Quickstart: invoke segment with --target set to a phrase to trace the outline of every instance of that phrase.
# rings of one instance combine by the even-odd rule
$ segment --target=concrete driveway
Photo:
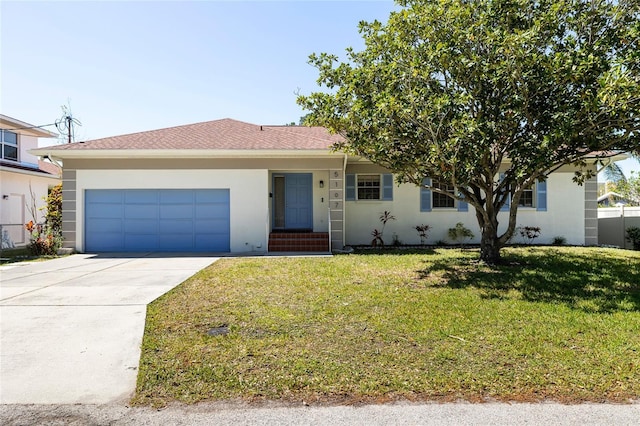
[[[0,404],[73,404],[78,403],[99,404],[124,402],[131,396],[135,386],[146,313],[146,305],[218,259],[213,256],[157,254],[148,253],[132,255],[98,255],[80,254],[42,262],[32,262],[0,266]]]

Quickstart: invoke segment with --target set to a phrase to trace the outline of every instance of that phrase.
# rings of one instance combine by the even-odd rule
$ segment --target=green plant
[[[384,246],[384,242],[383,238],[384,229],[387,223],[391,220],[396,220],[395,216],[393,216],[390,212],[385,210],[380,216],[379,219],[382,224],[381,230],[375,229],[372,231],[371,235],[374,237],[371,243],[372,247]]]
[[[35,199],[35,195],[30,186],[31,198],[31,203],[29,210],[34,218],[24,226],[30,234],[30,241],[27,247],[30,253],[37,256],[46,255],[54,255],[61,246],[62,242],[62,183],[50,189],[47,199],[47,206],[39,210],[46,210],[45,219],[45,223],[38,223],[38,217]]]
[[[516,228],[518,200],[535,182],[566,164],[576,164],[574,179],[579,184],[595,175],[595,168],[585,167],[585,162],[603,160],[611,150],[638,151],[638,20],[640,1],[519,1],[402,0],[386,21],[359,22],[364,49],[348,49],[346,56],[327,53],[311,54],[308,62],[318,70],[320,91],[298,97],[298,104],[310,113],[305,123],[326,126],[331,132],[346,136],[334,146],[339,150],[358,155],[395,173],[397,183],[420,184],[425,177],[456,188],[457,197],[475,210],[480,238],[480,260],[494,265],[500,262],[500,252]],[[510,211],[507,217],[497,220],[503,207]]]
[[[532,226],[517,227],[519,235],[523,238],[523,242],[528,244],[532,244],[534,239],[538,237],[541,233],[541,228]]]
[[[420,238],[421,244],[423,245],[425,244],[428,237],[428,232],[430,231],[431,227],[432,226],[422,224],[414,227],[415,230],[417,231]]]
[[[560,246],[562,245],[566,245],[567,240],[566,239],[565,237],[561,236],[555,236],[552,241],[552,245]]]
[[[626,240],[632,243],[634,251],[635,250],[640,250],[640,227],[630,227],[626,229]]]
[[[384,242],[382,238],[382,232],[377,229],[374,229],[371,234],[374,237],[371,243],[372,246],[375,247],[380,246],[384,246]]]
[[[448,229],[448,236],[454,243],[459,241],[461,246],[463,246],[466,239],[473,239],[474,235],[472,231],[464,226],[464,223],[458,222],[455,227]]]
[[[393,233],[393,237],[392,235],[393,240],[392,244],[394,247],[398,247],[403,245],[402,241],[401,241],[396,233]]]
[[[45,218],[48,230],[54,235],[54,238],[61,238],[62,234],[62,184],[58,184],[49,191],[47,198],[47,205]]]
[[[46,225],[42,224],[37,224],[30,220],[25,226],[26,230],[30,233],[30,242],[27,247],[31,255],[39,256],[44,255],[51,255],[56,253],[58,245],[56,239],[52,233],[48,231]]]

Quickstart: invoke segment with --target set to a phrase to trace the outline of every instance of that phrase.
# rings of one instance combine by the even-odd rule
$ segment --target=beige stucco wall
[[[394,186],[393,201],[345,201],[346,244],[358,245],[371,243],[371,233],[373,229],[380,229],[382,225],[379,220],[380,214],[386,210],[391,212],[397,220],[388,222],[384,232],[384,244],[392,244],[394,232],[403,244],[420,244],[420,239],[414,227],[423,224],[432,226],[427,243],[432,244],[440,240],[447,241],[447,230],[460,222],[473,231],[476,237],[472,242],[479,243],[480,232],[473,207],[469,206],[469,212],[459,212],[455,209],[433,209],[429,212],[420,212],[420,189],[413,185],[404,184]],[[585,190],[572,181],[573,173],[554,173],[547,179],[547,211],[538,211],[534,208],[520,208],[518,212],[517,225],[526,226],[539,226],[543,234],[534,242],[543,244],[551,243],[554,236],[564,236],[569,244],[581,245],[585,243]],[[383,172],[383,170],[370,166],[354,167],[350,166],[346,173],[362,173]],[[502,211],[499,215],[500,230],[504,231],[507,227],[508,213]],[[515,236],[513,242],[521,242],[520,236]]]
[[[27,163],[33,165],[38,165],[38,157],[33,155],[28,152],[29,150],[34,149],[38,147],[38,138],[30,136],[22,135],[18,135],[18,145],[19,153],[18,162],[23,163]]]
[[[22,246],[28,243],[28,235],[24,229],[24,224],[30,221],[43,222],[45,213],[42,209],[46,207],[46,199],[49,188],[58,184],[59,180],[55,178],[50,178],[39,175],[1,170],[0,175],[0,222],[3,226],[3,232],[7,232],[6,237],[16,246]],[[33,217],[30,211],[35,202],[36,218]],[[33,192],[33,201],[30,193]]]

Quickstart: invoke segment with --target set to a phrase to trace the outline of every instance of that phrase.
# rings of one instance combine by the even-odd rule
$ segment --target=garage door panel
[[[160,200],[161,204],[187,204],[192,205],[194,202],[194,190],[165,190],[160,195]]]
[[[102,190],[98,191],[87,191],[85,195],[87,203],[121,203],[123,196],[123,192],[119,190]]]
[[[191,205],[160,205],[160,211],[159,215],[160,219],[191,219],[193,216],[193,209]]]
[[[192,220],[160,220],[160,225],[161,233],[176,234],[187,233],[192,234],[194,231],[194,225]]]
[[[229,200],[229,191],[218,190],[210,191],[203,190],[199,191],[196,191],[196,204],[209,203],[217,203],[228,204]]]
[[[159,196],[158,191],[154,190],[129,190],[124,192],[124,200],[125,204],[146,204],[157,205]]]
[[[187,235],[183,234],[171,234],[167,235],[161,235],[159,240],[160,242],[160,250],[167,251],[175,251],[194,250],[194,238],[192,234]]]
[[[125,250],[130,251],[153,251],[158,250],[158,242],[159,238],[157,234],[125,234],[124,241]]]
[[[90,204],[85,210],[87,217],[99,219],[122,219],[123,209],[121,205],[117,205],[101,203],[96,203],[94,204]]]
[[[123,221],[120,219],[98,218],[92,219],[92,225],[95,229],[96,233],[123,233]]]
[[[120,250],[123,245],[123,239],[121,233],[98,233],[87,236],[86,242],[87,246],[91,246],[98,245],[105,248],[105,250]]]
[[[229,215],[229,206],[224,204],[210,204],[206,205],[196,205],[195,214],[196,219],[204,218],[202,219],[215,217],[218,218],[223,218],[228,219]]]
[[[158,215],[157,206],[158,205],[134,204],[132,205],[124,205],[124,211],[125,219],[157,219]]]
[[[197,189],[185,190],[134,190],[85,190],[85,250],[90,251],[230,251],[230,238],[229,191],[220,189],[210,190]]]
[[[216,252],[228,252],[230,248],[229,247],[228,239],[220,238],[213,238],[207,235],[197,234],[195,237],[195,246],[197,251],[209,250]]]
[[[158,225],[157,221],[144,220],[138,219],[131,219],[124,222],[124,233],[131,234],[158,234]]]

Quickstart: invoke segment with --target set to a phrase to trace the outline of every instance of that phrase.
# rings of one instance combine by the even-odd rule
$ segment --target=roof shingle
[[[335,143],[343,139],[338,135],[332,135],[324,127],[284,126],[262,126],[239,121],[227,118],[223,119],[180,126],[104,138],[51,147],[52,150],[157,150],[175,149],[186,150],[192,149],[207,150],[321,150],[328,149]]]

